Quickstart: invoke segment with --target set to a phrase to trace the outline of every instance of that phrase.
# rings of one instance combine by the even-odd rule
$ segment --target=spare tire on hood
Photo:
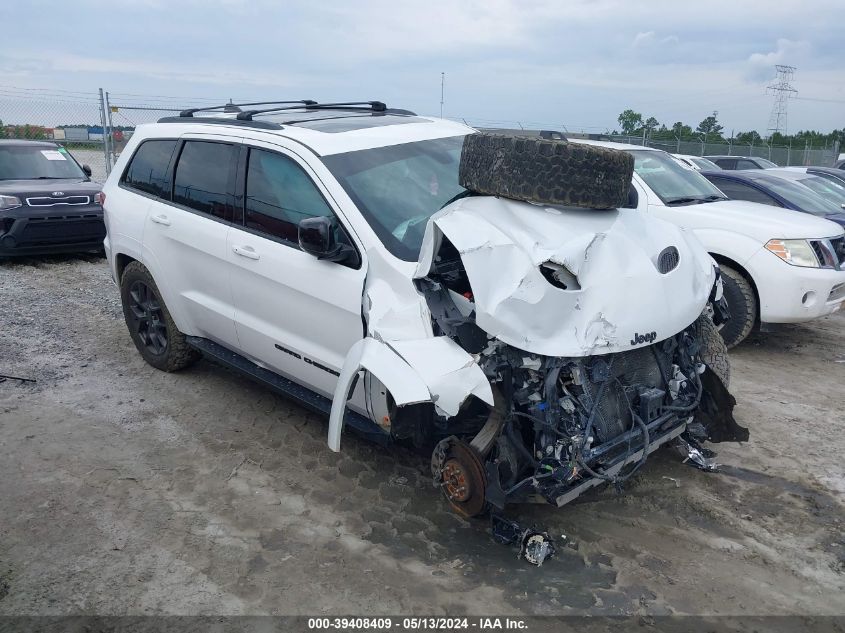
[[[628,153],[602,147],[533,137],[524,137],[475,132],[465,138],[460,161],[459,182],[466,189],[481,194],[498,196],[529,202],[599,209],[619,208],[625,205],[632,179],[634,160]]]

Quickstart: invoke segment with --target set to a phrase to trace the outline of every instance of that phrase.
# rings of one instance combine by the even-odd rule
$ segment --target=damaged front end
[[[700,445],[705,441],[744,441],[749,433],[733,420],[727,354],[716,325],[726,318],[718,268],[694,236],[684,230],[634,211],[607,207],[604,202],[591,209],[513,200],[509,198],[470,194],[452,202],[428,220],[415,272],[409,279],[377,251],[368,253],[369,270],[362,304],[367,336],[352,348],[341,371],[330,416],[329,447],[339,450],[345,408],[360,374],[374,377],[386,402],[373,418],[394,438],[432,449],[432,477],[457,513],[470,517],[515,502],[540,501],[562,506],[595,485],[622,482],[638,470],[653,451],[673,440],[693,463],[702,468],[712,467],[712,453]],[[370,392],[370,405],[379,400]]]
[[[539,224],[550,212],[524,203],[483,198],[462,201],[432,219],[415,277],[413,297],[385,294],[386,287],[372,287],[365,298],[370,335],[350,355],[341,375],[330,427],[330,447],[339,449],[343,405],[359,372],[370,371],[390,393],[389,431],[395,438],[410,440],[421,448],[434,446],[431,463],[433,478],[457,513],[471,517],[511,503],[542,501],[562,506],[595,485],[622,482],[639,469],[653,451],[674,439],[701,468],[712,453],[701,447],[701,441],[745,441],[749,433],[734,422],[724,347],[713,320],[723,319],[718,271],[706,255],[696,258],[692,247],[669,266],[658,260],[667,240],[682,241],[684,236],[672,226],[635,246],[628,233],[636,217],[608,210],[602,233],[545,237],[525,227]],[[634,325],[647,313],[652,327],[639,329]],[[625,269],[616,269],[619,252],[624,252]],[[625,292],[636,285],[637,305]],[[567,273],[548,269],[552,261]],[[519,226],[506,236],[504,226]]]
[[[714,394],[705,390],[705,383],[722,398],[727,395],[726,388],[701,358],[700,326],[699,322],[666,340],[625,352],[582,358],[550,357],[528,354],[496,340],[479,353],[480,365],[500,395],[489,418],[472,439],[451,435],[437,445],[431,462],[434,479],[457,511],[468,516],[480,513],[487,504],[500,509],[509,503],[543,500],[561,506],[597,484],[622,482],[636,472],[655,449],[678,437],[688,447],[710,438],[745,440],[748,433],[733,422],[730,397],[714,417],[701,418],[702,400],[714,401]]]

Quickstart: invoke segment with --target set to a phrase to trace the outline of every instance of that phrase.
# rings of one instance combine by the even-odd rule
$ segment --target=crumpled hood
[[[461,199],[434,215],[427,226],[415,278],[428,276],[444,236],[458,249],[472,290],[477,325],[491,335],[519,349],[543,355],[576,357],[624,351],[672,336],[694,322],[705,306],[715,278],[712,260],[691,232],[632,210],[601,211],[542,206],[493,197],[480,196]],[[566,290],[556,287],[542,274],[539,266],[548,260],[564,266],[576,277],[580,289]],[[656,269],[659,253],[672,245],[681,253],[678,265],[666,275]]]

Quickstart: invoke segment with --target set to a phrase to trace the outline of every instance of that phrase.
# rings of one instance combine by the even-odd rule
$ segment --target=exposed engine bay
[[[658,447],[676,438],[691,450],[700,448],[700,441],[747,440],[749,431],[738,426],[730,413],[735,403],[719,376],[703,360],[704,338],[718,334],[710,316],[704,315],[684,330],[659,342],[648,334],[638,336],[645,345],[627,351],[583,357],[551,357],[526,352],[486,335],[474,322],[472,293],[456,252],[446,240],[429,276],[416,282],[431,310],[437,336],[448,336],[475,357],[493,388],[494,405],[487,415],[476,399],[469,399],[458,415],[441,423],[441,432],[451,433],[433,449],[432,474],[456,512],[472,517],[491,507],[502,509],[507,503],[543,500],[561,507],[589,488],[605,482],[619,483],[632,476]],[[713,315],[719,320],[723,312],[717,308]]]

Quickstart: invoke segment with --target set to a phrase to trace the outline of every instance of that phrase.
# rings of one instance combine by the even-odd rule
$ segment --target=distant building
[[[87,127],[64,127],[64,139],[71,141],[85,141],[89,140],[89,133]]]

